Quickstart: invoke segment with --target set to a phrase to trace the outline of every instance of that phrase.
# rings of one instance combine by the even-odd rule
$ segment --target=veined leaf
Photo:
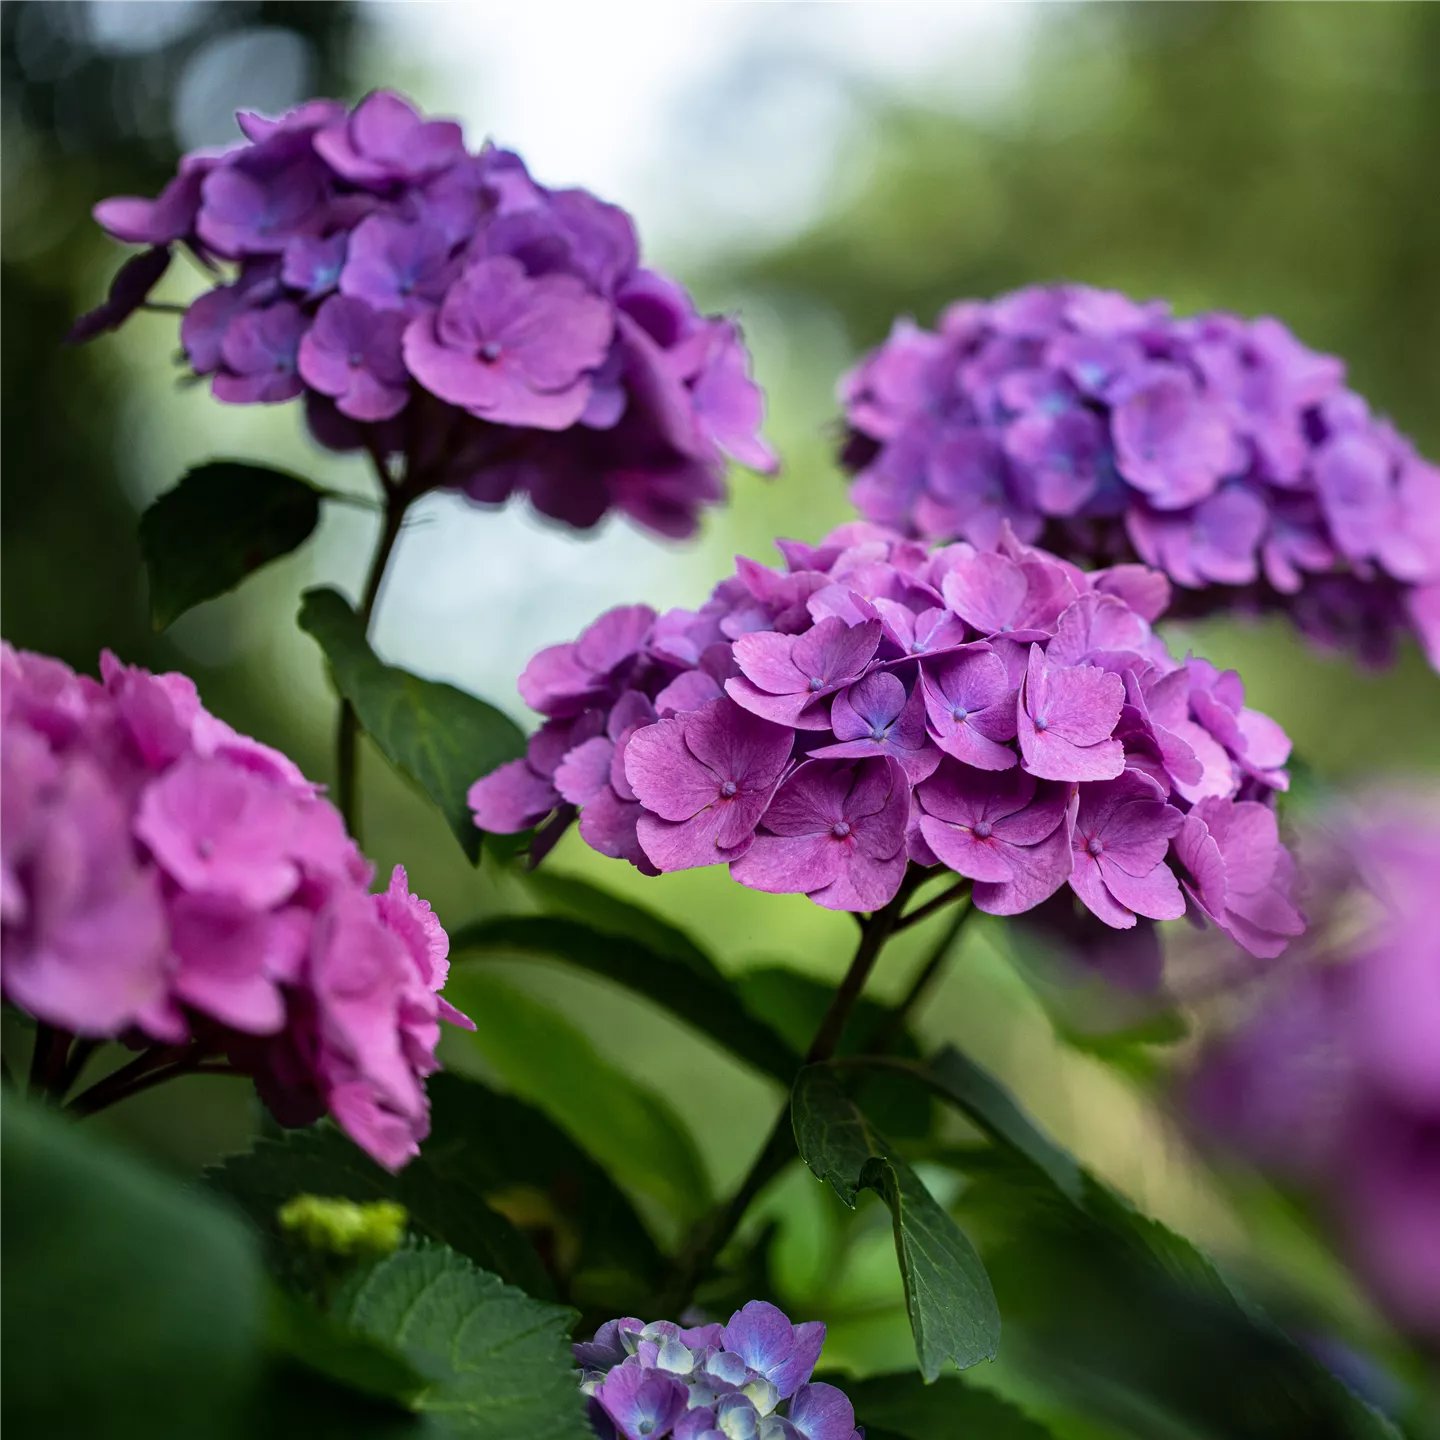
[[[473,1045],[518,1095],[541,1108],[625,1184],[653,1199],[682,1220],[693,1220],[708,1207],[712,1198],[703,1162],[687,1130],[665,1100],[604,1060],[585,1035],[552,1009],[520,990],[475,967],[453,968],[447,991],[477,1022]]]
[[[286,1201],[301,1193],[365,1202],[391,1198],[406,1207],[413,1230],[447,1244],[532,1293],[549,1295],[550,1283],[536,1252],[514,1226],[485,1203],[482,1193],[462,1176],[429,1164],[424,1154],[393,1176],[369,1159],[345,1136],[327,1122],[306,1129],[286,1132],[281,1139],[260,1138],[249,1151],[231,1157],[205,1172],[201,1183],[211,1191],[227,1196],[247,1214],[269,1243],[275,1264],[285,1274],[292,1251],[279,1229],[276,1212]]]
[[[871,1125],[845,1091],[834,1068],[818,1064],[801,1069],[791,1098],[794,1127],[801,1156],[815,1175],[828,1182],[845,1204],[854,1207],[860,1188],[875,1189],[891,1210],[897,1250],[921,1373],[928,1380],[936,1379],[948,1359],[962,1369],[995,1355],[999,1340],[1000,1316],[985,1268],[964,1232],[930,1194],[916,1174]]]
[[[236,461],[213,461],[188,471],[179,484],[156,499],[140,518],[139,540],[149,579],[153,625],[162,630],[193,606],[233,589],[258,568],[295,550],[309,537],[318,523],[323,492],[302,478],[268,467]]]
[[[421,1435],[469,1440],[594,1440],[575,1375],[568,1334],[575,1312],[533,1299],[444,1247],[407,1248],[383,1260],[342,1287],[333,1307],[334,1316],[354,1329],[403,1352],[431,1381],[412,1403],[427,1422]]]
[[[424,679],[380,660],[369,645],[360,617],[337,590],[322,587],[304,593],[298,624],[321,644],[340,695],[353,706],[360,724],[389,760],[430,796],[442,812],[472,862],[478,860],[482,838],[466,802],[467,792],[476,779],[524,752],[525,740],[518,726],[500,710],[449,684]]]

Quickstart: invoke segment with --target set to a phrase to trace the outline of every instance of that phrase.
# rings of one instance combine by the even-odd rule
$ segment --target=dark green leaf
[[[921,1371],[928,1381],[938,1376],[947,1358],[963,1369],[996,1354],[1001,1322],[986,1270],[963,1231],[930,1194],[913,1170],[896,1154],[847,1095],[836,1071],[828,1066],[809,1066],[799,1072],[792,1095],[792,1112],[798,1148],[809,1169],[831,1185],[845,1204],[854,1207],[860,1188],[875,1189],[891,1210],[907,1306]]]
[[[140,518],[139,539],[149,579],[152,617],[156,630],[165,628],[191,607],[235,588],[256,569],[297,549],[318,524],[322,492],[305,480],[276,469],[234,461],[214,461],[190,470],[175,488],[160,496]]]
[[[952,1440],[956,1437],[972,1437],[976,1440],[1052,1440],[1051,1432],[1004,1398],[968,1383],[959,1376],[944,1376],[929,1385],[913,1372],[872,1377],[862,1381],[846,1379],[840,1382],[855,1408],[857,1422],[870,1433],[883,1432],[905,1440]]]
[[[948,1046],[926,1063],[856,1060],[857,1068],[877,1067],[906,1074],[958,1108],[997,1143],[1006,1146],[1043,1172],[1064,1195],[1078,1202],[1084,1180],[1077,1160],[1038,1129],[1000,1082],[955,1048]]]
[[[754,1015],[773,1026],[799,1054],[807,1051],[834,996],[834,986],[784,966],[764,966],[744,970],[734,981],[741,998]],[[928,1136],[932,1120],[930,1099],[923,1089],[883,1070],[866,1075],[856,1093],[856,1100],[881,1131],[898,1140]],[[889,1030],[893,1013],[890,1008],[862,996],[855,1005],[838,1045],[839,1055],[865,1054]],[[910,1030],[904,1028],[889,1048],[900,1057],[918,1058],[920,1050]]]
[[[394,1349],[368,1335],[349,1328],[308,1301],[275,1288],[271,1293],[267,1341],[273,1354],[351,1389],[408,1409],[427,1384],[426,1377]]]
[[[686,966],[702,979],[723,983],[723,977],[711,956],[685,931],[646,908],[579,877],[544,868],[526,873],[525,882],[541,903],[541,908],[546,914],[562,915],[588,924],[605,933],[636,940],[650,950]]]
[[[360,617],[338,591],[324,587],[304,593],[298,624],[317,640],[325,654],[339,694],[353,706],[360,724],[391,762],[433,798],[472,862],[478,859],[483,835],[475,826],[465,797],[476,779],[524,752],[525,737],[511,719],[489,704],[450,685],[424,679],[381,661],[370,647]]]
[[[797,1053],[769,1027],[750,1014],[726,978],[703,957],[686,961],[667,950],[654,949],[642,941],[573,919],[550,915],[534,916],[512,915],[478,922],[451,933],[451,956],[464,952],[495,953],[524,951],[572,964],[619,983],[669,1010],[758,1070],[788,1085],[800,1063]]]
[[[571,1292],[587,1289],[587,1274],[596,1277],[590,1288],[600,1288],[602,1271],[618,1271],[638,1278],[649,1289],[658,1283],[663,1262],[660,1252],[626,1196],[601,1166],[543,1113],[513,1096],[499,1094],[478,1082],[447,1071],[429,1080],[433,1129],[423,1148],[425,1162],[446,1177],[453,1177],[486,1196],[499,1196],[520,1187],[540,1193],[558,1218],[558,1223],[573,1230],[579,1251],[576,1273],[571,1277]]]
[[[259,1139],[249,1152],[233,1156],[205,1173],[202,1184],[238,1203],[270,1243],[273,1262],[294,1284],[300,1278],[290,1262],[294,1250],[279,1230],[276,1215],[281,1204],[301,1193],[365,1202],[393,1198],[408,1209],[412,1229],[448,1245],[535,1294],[549,1294],[549,1281],[535,1251],[509,1221],[486,1205],[482,1196],[464,1177],[430,1164],[424,1154],[393,1176],[369,1159],[349,1139],[326,1122],[304,1130],[289,1131],[282,1139]]]
[[[947,1051],[928,1067],[927,1080],[991,1135],[998,1148],[948,1151],[947,1160],[973,1177],[963,1204],[980,1218],[991,1217],[1009,1242],[988,1255],[988,1266],[1007,1321],[1007,1353],[1060,1398],[1142,1440],[1173,1436],[1209,1440],[1258,1440],[1292,1434],[1312,1440],[1381,1440],[1397,1432],[1235,1290],[1194,1244],[1141,1214],[1037,1130],[998,1082],[956,1052]]]
[[[235,1216],[145,1169],[101,1140],[7,1095],[0,1138],[5,1187],[3,1242],[4,1304],[3,1432],[10,1437],[42,1435],[183,1437],[231,1435],[239,1407],[261,1371],[265,1282],[253,1238]]]
[[[446,994],[476,1020],[473,1042],[479,1052],[515,1093],[539,1106],[626,1185],[660,1203],[681,1220],[694,1220],[712,1203],[708,1178],[693,1139],[665,1100],[604,1060],[583,1033],[538,1000],[480,969],[457,967],[452,971]]]
[[[432,1380],[414,1404],[428,1421],[424,1434],[480,1440],[594,1440],[575,1376],[568,1335],[574,1312],[533,1299],[443,1247],[406,1249],[381,1261],[343,1288],[334,1305],[334,1315],[355,1329],[401,1351]]]

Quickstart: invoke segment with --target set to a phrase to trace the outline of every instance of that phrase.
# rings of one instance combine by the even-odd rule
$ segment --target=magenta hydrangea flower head
[[[409,892],[405,871],[397,865],[385,893],[369,894],[372,869],[347,835],[339,814],[285,756],[231,729],[203,708],[193,683],[181,674],[155,675],[102,655],[100,681],[76,674],[56,660],[3,646],[0,650],[0,925],[0,984],[7,999],[37,1019],[76,1036],[170,1047],[194,1060],[221,1055],[250,1075],[282,1123],[307,1124],[328,1112],[374,1159],[394,1170],[413,1156],[429,1128],[424,1078],[435,1070],[440,1021],[471,1024],[439,995],[447,976],[448,937],[427,903]]]
[[[781,1440],[858,1440],[853,1407],[838,1387],[810,1380],[823,1346],[826,1328],[820,1321],[793,1325],[775,1305],[753,1300],[732,1315],[728,1322],[685,1327],[666,1321],[647,1323],[628,1317],[602,1324],[593,1340],[573,1346],[595,1433],[604,1440]]]
[[[1434,667],[1440,670],[1440,471],[1345,384],[1343,363],[1305,348],[1278,320],[1215,312],[1177,319],[1163,302],[1137,303],[1118,293],[1058,284],[950,306],[931,332],[904,320],[839,383],[849,431],[842,458],[854,476],[853,499],[866,517],[928,541],[962,539],[989,551],[1006,522],[1020,538],[1092,567],[1136,558],[1165,572],[1179,588],[1175,613],[1193,616],[1221,610],[1283,610],[1316,641],[1354,649],[1370,662],[1386,660],[1400,631],[1413,630]]]
[[[764,403],[734,321],[701,314],[683,286],[643,266],[633,222],[625,212],[581,190],[552,190],[533,181],[519,157],[489,145],[469,153],[458,124],[424,118],[400,95],[377,90],[354,107],[316,99],[275,120],[241,112],[242,140],[227,151],[186,155],[176,178],[155,201],[123,196],[99,203],[94,217],[116,240],[150,247],[121,270],[104,305],[78,322],[71,337],[80,341],[114,328],[145,303],[177,246],[193,252],[216,278],[190,305],[179,329],[186,364],[227,404],[278,403],[304,396],[311,433],[325,447],[369,450],[403,465],[409,493],[447,486],[490,506],[524,493],[542,515],[583,530],[614,509],[667,536],[688,535],[703,507],[723,500],[726,457],[769,474],[777,460],[760,435]]]
[[[874,912],[896,896],[909,869],[948,870],[972,882],[976,905],[996,915],[1024,914],[1065,888],[1104,927],[1129,930],[1183,915],[1221,927],[1257,955],[1275,955],[1304,925],[1290,898],[1291,866],[1274,824],[1273,797],[1287,786],[1288,741],[1275,722],[1245,706],[1241,679],[1195,658],[1175,659],[1151,627],[1169,601],[1166,578],[1134,563],[1090,572],[1022,543],[1003,525],[992,551],[961,541],[931,551],[897,533],[864,523],[843,526],[817,546],[781,541],[782,571],[743,560],[699,610],[613,609],[573,642],[542,650],[519,678],[522,697],[545,718],[523,757],[477,780],[468,798],[480,827],[509,834],[536,827],[542,852],[578,814],[582,840],[651,874],[726,862],[735,881],[767,893],[803,893],[826,908]]]
[[[1433,917],[1435,881],[1440,875],[1440,791],[1407,795],[1371,794],[1332,807],[1305,838],[1303,871],[1314,915],[1307,937],[1265,981],[1257,1002],[1237,1027],[1208,1046],[1189,1085],[1189,1115],[1200,1132],[1227,1145],[1285,1183],[1309,1191],[1329,1215],[1376,1296],[1402,1326],[1433,1341],[1440,1338],[1440,934]],[[1230,854],[1254,844],[1259,825],[1231,816]]]

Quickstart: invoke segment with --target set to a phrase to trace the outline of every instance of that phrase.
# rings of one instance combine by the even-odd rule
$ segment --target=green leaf
[[[1007,1357],[1020,1360],[1034,1379],[1088,1415],[1101,1416],[1140,1440],[1169,1436],[1215,1440],[1260,1440],[1293,1433],[1314,1440],[1379,1440],[1397,1432],[1230,1285],[1204,1253],[1095,1179],[1033,1125],[999,1083],[957,1051],[946,1050],[926,1067],[908,1067],[911,1073],[957,1105],[995,1141],[994,1149],[946,1151],[948,1162],[972,1177],[964,1207],[979,1217],[990,1216],[1009,1239],[986,1259],[1007,1320]]]
[[[318,522],[323,492],[305,480],[277,469],[235,461],[214,461],[189,470],[177,486],[159,497],[142,515],[139,527],[140,544],[149,579],[153,626],[163,630],[190,607],[234,589],[256,569],[295,550],[310,536]]]
[[[274,1266],[292,1284],[302,1283],[293,1249],[281,1232],[276,1213],[285,1202],[302,1193],[366,1202],[392,1198],[407,1208],[412,1229],[448,1245],[535,1294],[549,1294],[551,1285],[535,1251],[514,1226],[486,1204],[481,1193],[461,1175],[430,1163],[424,1153],[394,1176],[373,1162],[327,1121],[307,1129],[288,1132],[280,1139],[259,1139],[250,1151],[230,1157],[201,1177],[204,1186],[231,1199],[246,1213],[268,1241]]]
[[[451,933],[451,954],[527,952],[568,963],[611,980],[664,1007],[756,1069],[788,1085],[800,1063],[800,1057],[774,1030],[751,1014],[723,974],[698,950],[686,960],[667,948],[654,948],[636,936],[607,931],[603,926],[555,915],[511,915],[477,922]]]
[[[429,1247],[402,1250],[355,1278],[337,1296],[333,1314],[355,1329],[403,1352],[431,1381],[413,1403],[428,1422],[425,1435],[488,1440],[594,1440],[576,1380],[568,1333],[575,1312],[532,1299],[444,1247]]]
[[[525,736],[510,718],[491,705],[449,684],[427,680],[381,661],[368,644],[362,620],[339,592],[326,587],[304,593],[298,624],[322,646],[339,694],[354,707],[359,722],[389,760],[429,795],[441,810],[471,861],[478,861],[482,839],[465,800],[475,780],[524,752]]]
[[[423,1148],[424,1162],[442,1175],[456,1179],[488,1197],[512,1193],[517,1187],[539,1193],[561,1223],[572,1230],[580,1252],[569,1284],[573,1293],[599,1288],[608,1277],[612,1289],[616,1272],[637,1278],[648,1291],[659,1284],[664,1259],[627,1196],[604,1169],[542,1111],[510,1095],[503,1095],[472,1079],[448,1072],[433,1076],[428,1085],[432,1108],[432,1131]]]
[[[809,1169],[829,1183],[844,1203],[853,1208],[860,1188],[874,1189],[891,1209],[897,1250],[921,1373],[930,1381],[938,1376],[947,1358],[962,1369],[996,1355],[1001,1319],[986,1270],[963,1231],[936,1201],[906,1162],[897,1156],[846,1093],[834,1068],[817,1065],[801,1069],[792,1094],[792,1113],[798,1148]]]
[[[847,1378],[840,1382],[855,1408],[857,1422],[869,1432],[882,1431],[903,1440],[952,1440],[959,1435],[981,1440],[1053,1440],[1051,1432],[1004,1398],[968,1383],[959,1376],[944,1376],[929,1384],[913,1371],[872,1377],[858,1382]]]
[[[7,1436],[50,1435],[186,1437],[240,1434],[235,1417],[261,1370],[265,1281],[253,1237],[233,1215],[144,1168],[90,1132],[82,1136],[68,1123],[6,1095],[0,1132],[0,1161],[4,1174],[3,1268],[5,1291],[3,1404],[0,1426]]]
[[[704,1165],[692,1138],[666,1101],[604,1060],[583,1033],[538,1000],[480,969],[457,967],[452,970],[446,994],[475,1018],[477,1028],[471,1042],[516,1094],[540,1107],[627,1186],[652,1198],[682,1220],[694,1220],[710,1205],[712,1197]]]
[[[1065,1196],[1078,1203],[1083,1189],[1083,1174],[1076,1159],[1040,1131],[1002,1084],[956,1048],[946,1047],[926,1063],[861,1058],[852,1062],[859,1069],[875,1068],[905,1074],[959,1109],[996,1143],[1007,1147],[1043,1173]]]
[[[408,1409],[426,1387],[428,1379],[397,1351],[370,1336],[349,1328],[308,1301],[274,1288],[271,1292],[267,1339],[272,1353],[350,1389]]]
[[[834,986],[784,966],[760,966],[743,971],[734,982],[741,998],[752,1013],[777,1029],[797,1052],[804,1053],[819,1028],[834,996]],[[918,1139],[930,1134],[933,1105],[923,1090],[903,1078],[879,1069],[865,1077],[856,1093],[857,1103],[883,1132],[897,1139]],[[865,1054],[889,1028],[894,1011],[863,995],[856,1003],[837,1048],[840,1055]],[[920,1051],[911,1031],[903,1029],[890,1048],[901,1057],[918,1058]]]
[[[686,966],[703,979],[724,983],[724,978],[710,955],[688,933],[647,908],[620,897],[585,879],[544,868],[525,873],[525,880],[546,913],[563,915],[584,922],[605,933],[638,941],[648,949]]]

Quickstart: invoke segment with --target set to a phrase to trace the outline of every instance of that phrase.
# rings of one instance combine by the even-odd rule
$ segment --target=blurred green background
[[[404,541],[377,641],[389,660],[469,684],[520,718],[512,677],[527,653],[623,598],[695,604],[741,552],[764,558],[776,534],[813,539],[849,515],[835,464],[834,378],[902,312],[928,323],[947,300],[1060,277],[1170,297],[1180,310],[1212,306],[1278,314],[1310,345],[1345,356],[1353,383],[1433,456],[1440,452],[1440,6],[1432,4],[1099,4],[1026,6],[1003,83],[966,102],[986,56],[936,50],[921,73],[847,71],[821,39],[829,7],[762,6],[737,56],[742,77],[780,55],[788,66],[757,123],[775,157],[801,132],[784,96],[830,70],[829,141],[782,226],[672,227],[658,255],[712,307],[738,310],[750,334],[786,473],[772,484],[738,473],[732,503],[691,547],[658,546],[615,525],[586,540],[435,497]],[[301,587],[328,580],[356,589],[372,534],[363,512],[332,513],[308,549],[159,637],[150,633],[135,537],[137,511],[192,463],[219,454],[274,460],[364,493],[364,469],[308,447],[294,410],[228,409],[175,384],[171,322],[149,316],[81,351],[60,346],[71,317],[96,302],[121,257],[87,218],[103,195],[156,192],[172,170],[193,94],[227,94],[269,110],[313,92],[356,98],[374,83],[402,84],[431,106],[451,98],[420,33],[444,7],[233,3],[111,4],[9,3],[0,8],[3,126],[3,621],[5,638],[93,671],[102,645],[131,661],[192,672],[212,709],[328,778],[331,711],[317,650],[290,625]],[[1041,1122],[1141,1205],[1260,1277],[1284,1277],[1362,1337],[1374,1326],[1363,1304],[1281,1207],[1242,1203],[1202,1172],[1165,1114],[1163,1080],[1142,1064],[1119,1068],[1062,1044],[996,931],[976,925],[921,1016],[923,1037],[955,1040],[1006,1078]],[[1371,676],[1303,648],[1284,627],[1212,624],[1170,637],[1242,672],[1253,704],[1278,716],[1319,776],[1341,781],[1440,769],[1440,683],[1411,648],[1391,672]],[[694,1134],[699,1174],[717,1191],[734,1182],[770,1125],[779,1092],[633,997],[519,957],[466,977],[466,995],[513,1007],[538,996],[570,1021],[563,1071],[585,1049],[664,1098]],[[820,1187],[792,1171],[772,1201],[784,1223],[775,1281],[798,1311],[831,1317],[831,1362],[879,1370],[910,1359],[888,1230],[871,1210],[845,1231]],[[777,962],[834,980],[853,944],[849,919],[734,887],[720,870],[647,880],[587,852],[572,836],[550,862],[651,905],[691,930],[734,972]],[[514,899],[513,881],[468,867],[440,819],[369,751],[362,758],[366,846],[382,870],[400,860],[450,928]],[[141,1098],[101,1122],[181,1174],[243,1141],[257,1116],[235,1082],[211,1078]],[[884,958],[873,985],[880,996],[901,993],[928,937],[923,926]],[[514,1062],[484,1049],[455,1041],[451,1061],[504,1077]],[[696,160],[683,182],[719,210],[733,174],[708,181]],[[724,126],[748,96],[720,85],[711,100]],[[486,129],[486,81],[478,72],[463,106]],[[200,282],[174,275],[168,298],[186,299]],[[597,183],[587,174],[542,175],[555,183]],[[497,137],[526,152],[524,128]]]

